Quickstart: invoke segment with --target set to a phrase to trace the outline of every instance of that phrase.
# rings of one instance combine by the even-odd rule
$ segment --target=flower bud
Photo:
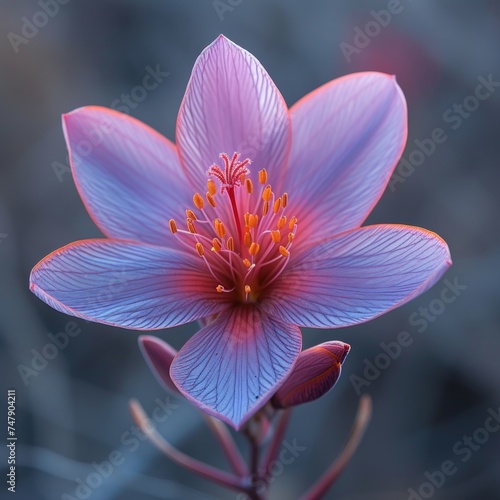
[[[349,345],[340,341],[331,341],[315,346],[300,353],[289,377],[272,398],[271,402],[275,408],[285,408],[309,402],[319,398],[333,388],[341,373],[341,367],[350,349]]]
[[[172,394],[176,395],[180,394],[177,388],[171,378],[169,373],[171,364],[177,353],[177,351],[168,344],[157,337],[144,335],[139,337],[139,345],[142,353],[150,369],[163,387]]]

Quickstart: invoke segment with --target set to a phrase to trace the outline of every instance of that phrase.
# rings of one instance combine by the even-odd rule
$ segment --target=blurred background
[[[492,418],[500,419],[499,186],[500,76],[500,3],[495,0],[375,0],[315,1],[281,0],[84,0],[11,1],[0,4],[0,136],[2,157],[0,191],[0,370],[2,415],[6,415],[7,388],[17,390],[17,498],[46,500],[230,499],[238,496],[189,474],[166,460],[136,431],[127,408],[129,398],[138,397],[148,412],[168,405],[168,417],[157,424],[161,432],[180,449],[222,468],[226,464],[198,414],[181,400],[170,400],[149,371],[137,347],[137,333],[80,321],[55,312],[28,291],[28,276],[33,265],[54,249],[76,240],[101,236],[87,214],[71,179],[60,121],[61,114],[83,105],[126,106],[129,112],[173,140],[177,112],[196,56],[221,32],[260,58],[289,105],[318,86],[343,74],[364,70],[379,70],[395,74],[409,101],[409,143],[392,183],[366,223],[405,223],[424,227],[441,234],[451,248],[454,265],[434,288],[405,306],[364,325],[335,331],[304,331],[304,347],[336,338],[352,345],[341,380],[327,397],[295,411],[287,438],[304,448],[292,463],[281,468],[272,484],[273,499],[294,499],[323,472],[345,443],[362,392],[373,397],[373,420],[356,455],[327,498],[347,500],[437,499],[492,500],[500,498],[500,435]],[[195,330],[194,325],[156,333],[178,349]],[[166,73],[153,91],[137,90],[150,67]],[[408,342],[393,359],[384,353],[401,334]],[[110,473],[95,473],[112,456],[122,458]],[[6,473],[6,447],[2,446],[0,468]],[[0,498],[9,498],[4,475]],[[473,97],[482,81],[482,100]],[[57,350],[46,346],[63,337]],[[1,441],[5,443],[5,421],[2,417]],[[438,474],[447,460],[449,475]],[[428,140],[436,129],[441,141]]]

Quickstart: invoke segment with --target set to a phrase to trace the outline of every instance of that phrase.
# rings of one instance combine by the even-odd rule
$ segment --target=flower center
[[[290,258],[290,252],[297,229],[297,218],[293,216],[287,219],[288,194],[284,193],[277,197],[268,183],[267,171],[263,169],[258,172],[258,189],[255,189],[249,174],[250,159],[239,161],[240,154],[235,152],[231,158],[224,152],[220,156],[224,167],[214,164],[207,171],[207,191],[204,198],[199,192],[193,195],[193,208],[186,210],[186,229],[179,229],[173,218],[169,222],[169,227],[180,243],[203,259],[209,271],[217,283],[214,288],[217,293],[231,293],[236,300],[244,302],[256,302],[268,286],[277,279],[286,266]],[[216,180],[221,186],[217,189]]]

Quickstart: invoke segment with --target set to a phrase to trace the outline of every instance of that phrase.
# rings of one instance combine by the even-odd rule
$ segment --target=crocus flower
[[[423,229],[399,225],[360,226],[383,192],[406,143],[407,115],[404,97],[393,76],[371,72],[354,74],[331,81],[300,100],[290,110],[268,74],[253,56],[221,35],[202,52],[195,64],[177,119],[176,145],[133,118],[101,107],[84,107],[62,117],[75,183],[89,213],[106,238],[80,241],[61,248],[42,260],[31,273],[31,291],[55,309],[81,318],[130,329],[153,330],[211,318],[177,353],[169,371],[180,392],[202,409],[238,428],[265,404],[287,378],[301,349],[301,327],[334,328],[365,322],[409,301],[435,283],[451,263],[446,243],[436,235]]]

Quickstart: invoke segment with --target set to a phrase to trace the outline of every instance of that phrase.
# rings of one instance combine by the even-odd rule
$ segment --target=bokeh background
[[[101,236],[82,205],[68,169],[59,115],[88,103],[110,106],[141,83],[149,66],[169,73],[158,86],[130,105],[130,113],[173,139],[176,115],[193,64],[199,52],[221,32],[256,55],[268,70],[289,104],[332,78],[360,70],[379,70],[396,74],[409,102],[409,138],[405,159],[437,128],[442,128],[448,137],[413,170],[398,170],[404,180],[389,188],[367,222],[408,223],[438,232],[449,244],[455,265],[432,290],[408,304],[370,323],[336,331],[304,331],[305,347],[331,339],[341,339],[353,345],[340,382],[326,398],[296,410],[287,437],[306,449],[274,479],[272,492],[277,499],[296,499],[340,451],[349,431],[361,392],[373,396],[373,419],[358,453],[327,498],[350,500],[396,500],[409,498],[411,487],[423,498],[462,500],[494,500],[500,498],[500,432],[481,432],[490,412],[500,412],[499,211],[500,87],[492,85],[489,97],[477,104],[472,97],[481,77],[500,83],[500,3],[496,0],[376,0],[223,0],[218,2],[186,0],[60,0],[43,26],[19,43],[25,19],[43,24],[41,1],[5,0],[0,5],[0,114],[1,165],[0,238],[0,345],[1,415],[5,415],[7,387],[17,389],[17,497],[6,491],[6,448],[2,445],[0,498],[53,500],[78,498],[77,486],[116,450],[124,461],[87,496],[93,500],[230,499],[237,495],[188,474],[162,457],[149,443],[136,438],[126,402],[136,396],[149,412],[167,397],[146,367],[138,349],[136,333],[71,319],[50,309],[27,290],[31,266],[51,251],[74,240]],[[170,418],[158,424],[162,433],[180,449],[225,468],[225,463],[198,414],[183,401],[172,401]],[[368,363],[383,363],[381,342],[390,343],[406,330],[413,342],[395,359],[359,387]],[[58,331],[80,332],[44,366],[34,360]],[[194,325],[157,334],[178,348],[191,336]],[[421,486],[448,459],[456,466],[441,486]],[[390,8],[399,11],[387,22],[374,22],[374,12]],[[439,298],[446,287],[455,300],[447,305]],[[1,416],[1,441],[5,442],[5,416]],[[37,372],[19,372],[35,362]],[[465,103],[472,111],[457,111]],[[449,283],[462,286],[454,293]]]

